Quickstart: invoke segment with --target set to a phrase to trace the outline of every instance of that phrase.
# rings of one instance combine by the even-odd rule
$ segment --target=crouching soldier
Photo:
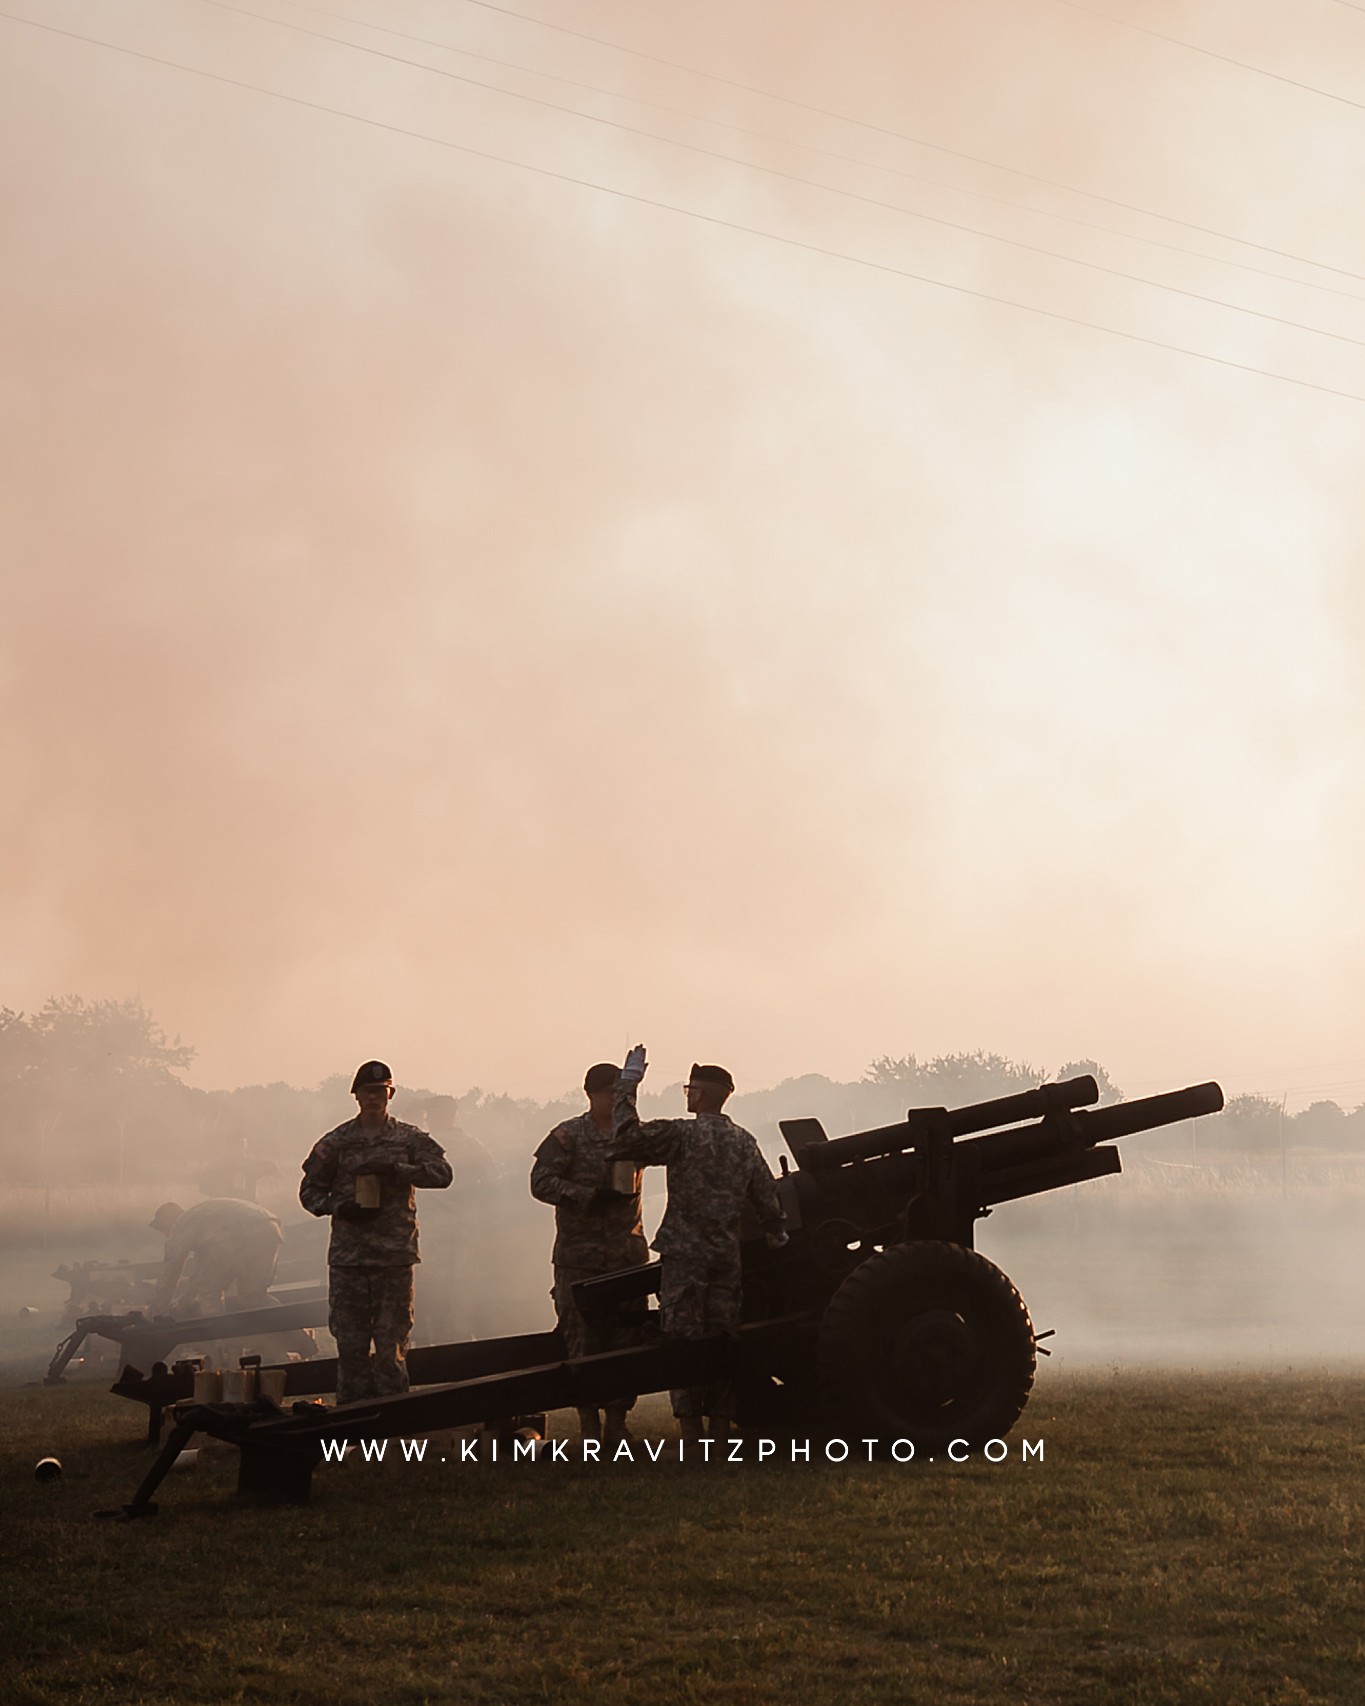
[[[575,1282],[647,1263],[650,1257],[641,1222],[640,1172],[630,1162],[611,1162],[613,1101],[620,1069],[607,1063],[590,1067],[583,1082],[589,1105],[586,1112],[555,1127],[537,1149],[530,1179],[531,1194],[556,1208],[556,1238],[552,1254],[555,1308],[569,1357],[592,1355],[637,1344],[645,1305],[642,1297],[636,1323],[627,1318],[615,1327],[604,1328],[584,1315],[575,1303],[572,1289]],[[631,1395],[608,1405],[603,1417],[596,1409],[578,1409],[583,1436],[617,1444],[625,1435],[626,1416],[636,1400]]]
[[[237,1306],[243,1309],[264,1308],[273,1301],[268,1294],[274,1279],[282,1237],[279,1219],[258,1203],[230,1198],[209,1198],[184,1211],[175,1202],[162,1203],[149,1225],[166,1237],[164,1267],[151,1305],[155,1313],[167,1312],[176,1298],[187,1262],[190,1266],[180,1303],[182,1317],[223,1311],[227,1291],[235,1286]]]
[[[352,1087],[360,1114],[322,1137],[303,1164],[300,1202],[310,1214],[333,1217],[329,1253],[329,1326],[338,1347],[337,1402],[343,1404],[407,1391],[406,1353],[413,1323],[413,1265],[420,1260],[414,1187],[446,1188],[453,1173],[441,1147],[421,1129],[392,1118],[387,1109],[394,1089],[389,1067],[371,1060],[358,1069]]]

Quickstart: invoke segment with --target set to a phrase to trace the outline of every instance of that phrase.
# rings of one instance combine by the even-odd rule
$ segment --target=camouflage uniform
[[[646,1164],[667,1165],[668,1206],[652,1244],[662,1257],[661,1308],[663,1330],[668,1336],[693,1340],[715,1332],[733,1333],[740,1323],[742,1218],[747,1204],[768,1231],[780,1231],[783,1220],[774,1178],[753,1137],[722,1113],[702,1113],[686,1118],[641,1122],[636,1111],[636,1084],[624,1080],[617,1089],[614,1107],[615,1138],[610,1153]],[[733,1416],[734,1390],[728,1383],[714,1387],[673,1390],[670,1395],[675,1417]]]
[[[378,1129],[364,1130],[356,1117],[320,1138],[304,1163],[299,1201],[310,1214],[333,1216],[329,1253],[329,1326],[338,1346],[337,1402],[342,1404],[408,1390],[405,1354],[413,1320],[413,1265],[420,1261],[414,1187],[443,1188],[450,1185],[453,1173],[441,1147],[424,1131],[389,1117]],[[381,1206],[362,1220],[339,1219],[336,1210],[356,1199],[355,1177],[381,1166],[394,1169],[381,1183]]]
[[[570,1357],[579,1357],[638,1343],[638,1328],[627,1322],[613,1332],[605,1332],[586,1319],[573,1300],[572,1287],[577,1281],[648,1263],[649,1253],[641,1222],[640,1171],[633,1170],[631,1193],[611,1202],[593,1203],[596,1190],[613,1187],[612,1132],[600,1129],[588,1112],[557,1125],[537,1149],[530,1179],[532,1196],[556,1207],[556,1239],[552,1254],[556,1314]]]
[[[235,1282],[237,1305],[246,1309],[269,1305],[268,1289],[273,1281],[282,1237],[278,1218],[255,1202],[215,1197],[192,1206],[176,1219],[165,1241],[165,1266],[157,1287],[153,1308],[168,1309],[188,1259],[193,1258],[182,1306],[184,1315],[211,1313],[223,1309],[226,1292]]]

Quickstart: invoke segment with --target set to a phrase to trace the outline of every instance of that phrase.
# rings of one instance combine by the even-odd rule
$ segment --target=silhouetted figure
[[[393,1119],[387,1110],[394,1088],[388,1065],[370,1060],[358,1069],[351,1089],[359,1105],[359,1115],[323,1136],[305,1160],[299,1201],[310,1214],[333,1217],[329,1253],[329,1326],[338,1346],[337,1403],[342,1404],[408,1390],[406,1354],[413,1324],[413,1266],[420,1261],[414,1187],[445,1188],[451,1184],[452,1170],[441,1147],[422,1129]]]
[[[645,1049],[641,1044],[630,1050],[619,1078],[614,1103],[615,1140],[609,1153],[643,1163],[667,1165],[668,1205],[653,1242],[662,1259],[660,1306],[664,1335],[688,1340],[738,1329],[741,1316],[741,1222],[746,1205],[756,1213],[773,1248],[787,1242],[775,1180],[754,1138],[721,1111],[735,1084],[724,1067],[693,1064],[685,1090],[689,1118],[640,1121],[636,1107],[637,1088],[646,1070]],[[670,1396],[683,1440],[699,1439],[704,1418],[710,1416],[712,1437],[725,1437],[734,1414],[735,1392],[730,1384],[673,1391]]]
[[[641,1172],[631,1163],[611,1160],[614,1139],[613,1106],[620,1069],[608,1063],[590,1067],[583,1082],[589,1105],[586,1112],[555,1127],[538,1147],[529,1181],[532,1196],[555,1207],[556,1237],[552,1255],[554,1281],[553,1296],[560,1329],[571,1358],[627,1347],[639,1341],[639,1322],[603,1329],[579,1310],[571,1290],[578,1281],[648,1263],[650,1256],[641,1221]],[[604,1420],[595,1409],[578,1410],[583,1436],[617,1443],[624,1435],[626,1417],[635,1400],[632,1396],[607,1406]]]

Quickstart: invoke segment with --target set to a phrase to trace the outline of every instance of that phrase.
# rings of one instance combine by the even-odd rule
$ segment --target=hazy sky
[[[196,1083],[311,1082],[378,1053],[408,1082],[550,1094],[642,1036],[666,1080],[697,1058],[723,1059],[746,1087],[813,1070],[850,1078],[877,1054],[987,1048],[1049,1066],[1092,1055],[1132,1093],[1217,1076],[1230,1089],[1365,1101],[1365,595],[1360,537],[1365,406],[1365,11],[1342,0],[843,0],[521,0],[509,10],[466,0],[256,0],[251,10],[194,0],[13,0],[0,22],[3,644],[3,1004],[137,994],[199,1053]]]

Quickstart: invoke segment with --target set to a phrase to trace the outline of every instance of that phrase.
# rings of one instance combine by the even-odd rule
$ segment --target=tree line
[[[0,1085],[7,1116],[0,1124],[0,1184],[152,1184],[169,1179],[211,1178],[225,1157],[246,1149],[291,1177],[316,1136],[354,1113],[347,1076],[338,1074],[306,1089],[280,1082],[225,1090],[202,1090],[185,1082],[196,1050],[164,1031],[139,998],[93,1001],[54,996],[34,1014],[0,1009]],[[1093,1074],[1107,1103],[1123,1097],[1103,1066],[1092,1060],[1070,1061],[1053,1070],[980,1050],[921,1059],[913,1054],[875,1058],[857,1081],[842,1082],[814,1073],[734,1095],[729,1111],[775,1154],[781,1117],[819,1117],[831,1136],[899,1120],[910,1106],[954,1106],[1006,1095],[1046,1081]],[[1365,1105],[1348,1111],[1327,1100],[1287,1116],[1278,1101],[1263,1095],[1239,1093],[1220,1116],[1200,1121],[1196,1134],[1177,1127],[1141,1138],[1145,1152],[1196,1151],[1256,1155],[1293,1151],[1365,1152]],[[456,1094],[459,1125],[510,1173],[519,1173],[545,1131],[583,1106],[576,1086],[547,1101],[518,1097],[473,1087]],[[642,1092],[641,1111],[648,1118],[682,1111],[678,1085],[657,1085]],[[395,1111],[450,1090],[400,1085]]]

